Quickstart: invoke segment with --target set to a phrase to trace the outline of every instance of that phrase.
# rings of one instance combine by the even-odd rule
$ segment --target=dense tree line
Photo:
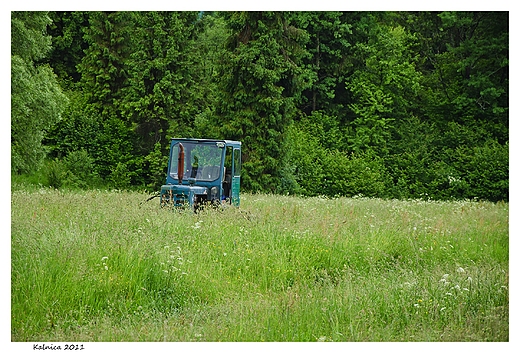
[[[51,186],[98,187],[105,184],[120,188],[138,187],[156,190],[164,179],[170,137],[233,138],[243,142],[243,188],[250,191],[311,195],[449,199],[474,198],[496,201],[509,199],[508,92],[509,14],[505,12],[68,12],[12,12],[12,90],[11,147],[13,173],[40,173]]]

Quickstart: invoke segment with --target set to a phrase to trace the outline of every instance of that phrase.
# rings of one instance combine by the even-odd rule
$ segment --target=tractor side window
[[[176,179],[178,178],[178,164],[179,148],[179,144],[177,143],[172,147],[171,151],[170,162],[171,160],[170,170],[170,176]],[[185,163],[185,167],[186,169],[186,165]]]
[[[231,146],[227,146],[226,149],[225,160],[224,165],[226,172],[226,174],[231,174],[232,166],[232,155],[233,149]]]
[[[234,149],[234,176],[240,176],[241,170],[241,151],[238,149]]]
[[[224,167],[225,173],[222,185],[223,189],[223,194],[226,199],[230,197],[231,191],[232,172],[233,154],[233,149],[231,146],[227,146],[225,152]]]

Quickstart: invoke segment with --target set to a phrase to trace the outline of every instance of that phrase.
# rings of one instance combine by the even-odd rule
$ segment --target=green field
[[[143,203],[148,195],[136,192],[100,191],[58,191],[44,188],[27,191],[14,184],[11,194],[11,341],[421,341],[509,341],[509,204],[468,201],[445,202],[405,201],[358,198],[304,198],[287,196],[243,194],[241,209],[207,210],[197,214],[160,209],[158,199]]]

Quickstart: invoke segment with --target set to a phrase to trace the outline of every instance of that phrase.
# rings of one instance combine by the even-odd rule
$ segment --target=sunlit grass
[[[145,203],[146,194],[113,191],[63,192],[43,188],[30,191],[14,190],[11,195],[12,265],[12,341],[406,341],[507,341],[509,328],[509,261],[508,204],[464,201],[452,202],[400,201],[361,198],[335,199],[243,194],[241,209],[206,210],[197,214],[160,209],[157,199]]]

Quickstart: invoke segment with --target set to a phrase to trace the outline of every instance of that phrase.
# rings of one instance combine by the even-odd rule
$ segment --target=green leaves
[[[42,12],[12,12],[11,81],[11,167],[13,172],[20,173],[27,173],[38,169],[45,154],[41,144],[45,131],[49,129],[60,119],[60,115],[67,103],[67,98],[62,92],[51,68],[47,65],[38,63],[48,52],[50,48],[50,37],[44,35],[46,26],[50,21],[46,13]]]
[[[175,136],[237,139],[243,142],[244,171],[242,175],[243,189],[252,191],[336,195],[365,194],[394,197],[483,197],[507,199],[508,172],[504,150],[509,138],[509,80],[509,18],[507,12],[153,12],[12,12],[12,165],[17,172],[33,170],[45,155],[41,140],[54,158],[61,159],[84,148],[93,160],[93,169],[108,183],[155,188],[164,177],[163,166],[169,139]],[[53,69],[71,104],[64,110],[65,98],[55,84]],[[486,162],[484,156],[501,159],[499,167]],[[482,170],[484,185],[478,179],[478,163],[489,170]]]
[[[51,49],[51,37],[45,34],[46,28],[51,22],[47,12],[28,12],[16,11],[11,13],[11,55],[20,57],[24,60],[28,62],[38,61],[46,57]]]

